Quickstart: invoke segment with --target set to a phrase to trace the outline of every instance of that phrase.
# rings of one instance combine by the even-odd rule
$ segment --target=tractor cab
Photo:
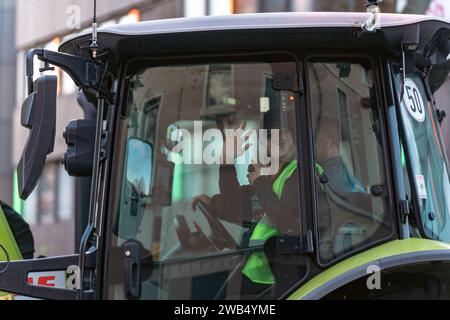
[[[25,261],[10,261],[0,279],[0,290],[39,298],[92,299],[185,299],[450,298],[449,286],[450,240],[450,184],[444,140],[440,128],[444,113],[437,110],[434,94],[444,83],[450,71],[450,23],[436,18],[416,15],[382,14],[374,3],[366,13],[275,13],[162,20],[101,28],[94,35],[82,34],[64,42],[57,53],[37,48],[28,54],[29,97],[23,105],[22,122],[31,132],[19,168],[19,190],[24,199],[32,192],[53,143],[55,111],[55,80],[49,76],[33,79],[33,57],[42,61],[45,69],[55,65],[67,72],[96,109],[96,120],[80,119],[70,124],[64,135],[69,147],[63,163],[71,175],[92,177],[87,211],[77,213],[86,219],[78,255]],[[75,265],[74,285],[55,289],[25,283],[28,272],[63,270]],[[366,278],[381,273],[381,285],[366,285]]]

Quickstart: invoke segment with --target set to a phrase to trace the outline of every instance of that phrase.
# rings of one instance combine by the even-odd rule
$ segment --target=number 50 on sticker
[[[406,108],[409,113],[416,121],[421,122],[425,121],[425,111],[424,107],[423,98],[418,88],[412,79],[407,78],[405,81],[405,87],[403,99]]]

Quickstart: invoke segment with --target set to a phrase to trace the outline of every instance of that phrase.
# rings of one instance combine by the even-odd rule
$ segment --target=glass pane
[[[138,140],[150,146],[147,156],[125,158],[120,207],[116,221],[113,247],[122,247],[128,240],[137,241],[154,260],[153,274],[142,282],[142,299],[229,299],[274,297],[302,278],[305,270],[303,257],[279,254],[276,250],[276,237],[281,235],[299,238],[301,228],[298,183],[298,171],[295,117],[296,96],[292,91],[275,89],[274,78],[279,74],[297,75],[296,63],[288,62],[227,63],[154,67],[137,67],[130,76],[126,144]],[[127,178],[127,170],[131,165],[135,168],[143,167],[138,174],[152,186],[149,195],[139,191]],[[124,298],[122,284],[118,283],[111,292],[113,298]],[[145,173],[145,166],[151,167],[152,174]],[[111,283],[118,282],[111,274]]]
[[[401,106],[401,114],[404,130],[405,141],[404,146],[407,151],[407,158],[412,171],[411,181],[415,192],[419,208],[420,217],[426,236],[446,242],[450,242],[450,226],[449,222],[450,206],[450,185],[447,166],[445,159],[445,152],[441,139],[441,133],[435,117],[435,113],[427,94],[420,75],[410,76],[405,81],[404,95]],[[396,72],[396,85],[400,88],[401,78],[397,69]]]
[[[309,63],[309,83],[315,141],[316,192],[317,196],[320,253],[320,258],[323,263],[328,263],[348,253],[388,237],[391,231],[391,223],[387,208],[388,192],[384,171],[380,124],[370,63],[335,62],[319,62]]]

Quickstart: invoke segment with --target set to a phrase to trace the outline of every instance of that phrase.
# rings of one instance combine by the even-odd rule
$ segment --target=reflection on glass
[[[134,187],[139,194],[148,196],[150,193],[150,189],[153,151],[151,144],[145,142],[137,139],[131,139],[128,141],[127,160],[127,179]]]
[[[315,141],[315,166],[319,237],[319,252],[322,263],[330,263],[351,252],[364,249],[367,245],[389,239],[392,229],[390,217],[387,213],[387,192],[382,154],[380,123],[369,63],[362,64],[337,61],[328,63],[316,62],[309,64],[309,83]],[[379,188],[379,193],[374,195],[371,191],[373,187]],[[361,82],[362,75],[368,75],[368,81]]]
[[[299,281],[306,272],[305,256],[279,255],[273,245],[279,233],[298,238],[302,224],[300,213],[295,113],[296,95],[293,91],[276,89],[273,84],[275,74],[298,74],[296,64],[289,55],[252,62],[205,64],[191,64],[155,67],[138,65],[130,72],[128,105],[130,113],[126,121],[127,153],[121,189],[119,209],[115,217],[113,247],[121,247],[128,239],[142,244],[144,253],[153,258],[154,268],[151,277],[142,281],[142,299],[251,299],[276,297],[294,281]],[[209,160],[223,155],[223,144],[226,130],[232,131],[243,123],[249,129],[278,130],[280,134],[270,135],[264,144],[252,139],[253,147],[244,150],[241,144],[232,161],[226,164]],[[257,149],[268,149],[269,143],[278,147],[279,153],[271,153],[272,161],[279,163],[274,173],[262,175],[260,169],[250,166],[251,155],[258,155]],[[132,189],[146,189],[151,187],[151,197],[145,197]],[[258,274],[260,257],[265,263],[263,274]],[[123,291],[119,286],[112,294],[119,299]],[[195,202],[199,197],[205,200],[202,206]],[[297,276],[287,278],[283,276],[288,272]],[[121,268],[121,264],[109,263],[114,268]],[[267,243],[267,258],[262,247]],[[142,141],[152,145],[150,150]],[[255,230],[263,231],[262,237]],[[118,261],[112,255],[111,261]],[[182,150],[177,151],[181,143]]]
[[[210,107],[228,105],[233,105],[235,100],[233,96],[232,79],[232,72],[231,65],[211,65],[208,75],[209,75],[208,88],[208,106]]]

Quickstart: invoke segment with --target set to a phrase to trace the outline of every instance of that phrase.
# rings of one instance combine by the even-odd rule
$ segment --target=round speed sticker
[[[424,106],[423,99],[419,90],[413,80],[407,78],[405,81],[405,86],[403,99],[405,107],[409,113],[416,121],[421,122],[425,121],[425,110]]]

